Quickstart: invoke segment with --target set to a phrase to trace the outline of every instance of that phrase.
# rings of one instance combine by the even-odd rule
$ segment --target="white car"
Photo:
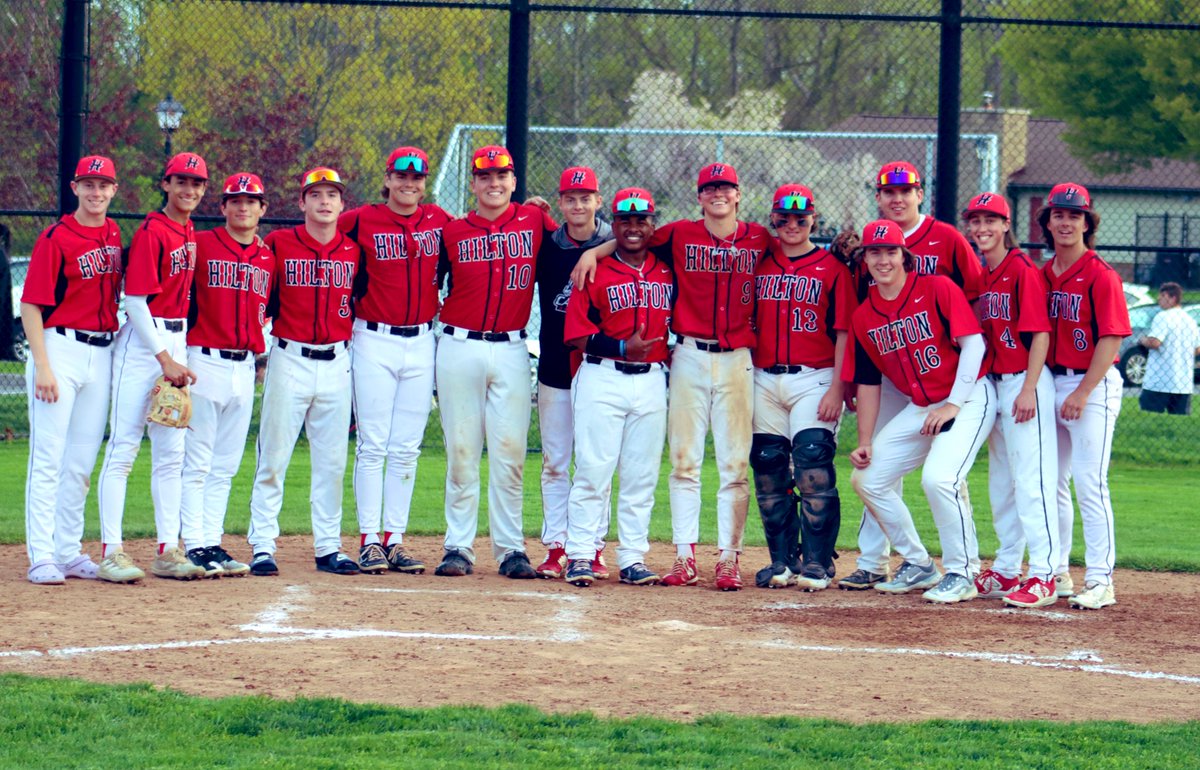
[[[1149,304],[1155,304],[1157,300],[1157,296],[1150,287],[1145,285],[1128,283],[1123,283],[1124,293],[1128,308],[1136,307]]]
[[[26,341],[20,314],[21,300],[25,281],[30,261],[30,256],[15,256],[10,259],[11,291],[12,298],[14,358],[22,363],[28,359],[28,345]]]

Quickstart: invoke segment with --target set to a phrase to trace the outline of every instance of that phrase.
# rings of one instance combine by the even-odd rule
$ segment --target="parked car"
[[[21,299],[30,261],[30,256],[13,256],[10,262],[12,308],[14,317],[13,324],[13,348],[15,361],[26,362],[28,355],[28,344],[26,340],[20,315]]]
[[[1127,385],[1140,386],[1144,379],[1148,354],[1148,350],[1140,344],[1140,339],[1148,333],[1154,317],[1161,311],[1156,303],[1129,308],[1132,334],[1123,340],[1119,352],[1120,358],[1118,368]],[[1184,311],[1200,324],[1200,304],[1183,305]],[[1195,382],[1200,382],[1200,355],[1196,360]]]
[[[1156,304],[1156,296],[1149,286],[1140,284],[1124,283],[1123,286],[1127,307],[1131,308],[1151,304]]]

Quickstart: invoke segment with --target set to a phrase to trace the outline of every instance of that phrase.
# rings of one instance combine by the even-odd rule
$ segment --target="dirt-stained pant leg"
[[[731,352],[712,354],[715,361],[711,418],[719,482],[717,497],[718,546],[721,550],[741,551],[748,509],[749,494],[747,476],[752,435],[753,411],[753,366],[749,349],[739,349]]]
[[[701,495],[700,473],[704,454],[705,442],[712,406],[712,392],[714,387],[712,357],[717,355],[681,343],[674,350],[670,371],[668,413],[668,439],[672,469],[668,482],[674,544],[686,545],[698,542]]]

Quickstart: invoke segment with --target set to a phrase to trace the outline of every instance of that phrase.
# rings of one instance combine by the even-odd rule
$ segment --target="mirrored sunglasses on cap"
[[[223,196],[237,196],[242,195],[261,196],[265,196],[265,191],[262,185],[251,179],[243,177],[233,182],[227,183],[223,191]]]
[[[1090,201],[1085,190],[1077,187],[1068,187],[1064,189],[1052,191],[1048,198],[1048,206],[1052,208],[1063,208],[1081,210],[1090,210]]]
[[[483,155],[474,159],[473,166],[475,170],[489,170],[493,169],[508,170],[512,168],[513,162],[510,155],[497,153],[494,157],[490,157]]]
[[[805,213],[812,210],[814,207],[812,199],[806,196],[797,194],[789,194],[782,197],[775,201],[773,208],[776,213]]]
[[[644,198],[630,197],[617,202],[615,208],[618,214],[628,213],[632,214],[641,213],[649,213],[651,209],[651,203]]]
[[[878,187],[895,186],[920,186],[920,181],[919,177],[915,172],[904,169],[894,169],[880,174],[878,181]]]
[[[400,172],[408,171],[420,174],[428,174],[428,165],[424,159],[418,156],[412,155],[398,157],[395,159],[390,170]]]
[[[328,183],[341,186],[345,186],[336,170],[325,168],[320,168],[311,171],[305,175],[302,181],[302,186],[306,188],[321,183]]]

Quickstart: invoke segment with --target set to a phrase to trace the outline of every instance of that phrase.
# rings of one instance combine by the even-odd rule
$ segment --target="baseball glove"
[[[848,265],[853,266],[854,253],[861,243],[861,239],[858,233],[852,230],[843,230],[836,235],[830,244],[829,251],[842,262]]]
[[[178,387],[173,384],[165,377],[160,377],[156,382],[150,394],[150,408],[146,421],[174,428],[186,428],[190,421],[192,407],[190,395],[187,389]]]

